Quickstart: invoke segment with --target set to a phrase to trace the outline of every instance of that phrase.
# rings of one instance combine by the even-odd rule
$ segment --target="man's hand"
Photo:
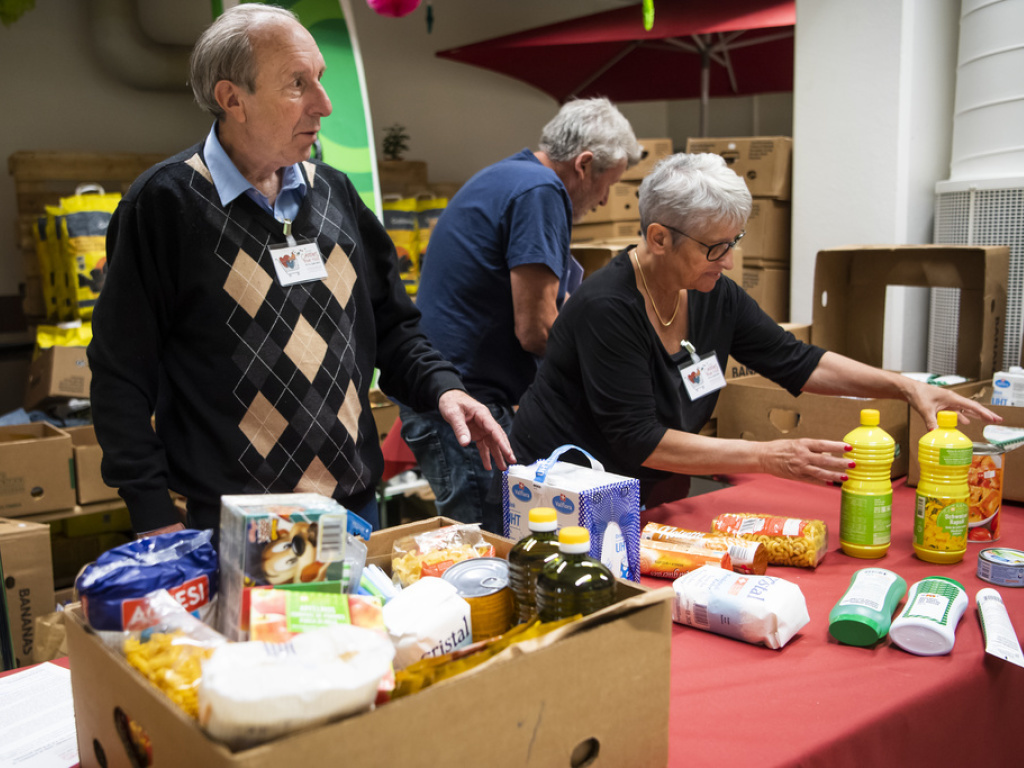
[[[450,425],[460,445],[466,447],[471,441],[476,443],[483,466],[488,470],[492,469],[492,462],[498,469],[503,470],[516,461],[505,432],[492,416],[487,407],[461,390],[448,390],[441,395],[438,402],[438,412]]]

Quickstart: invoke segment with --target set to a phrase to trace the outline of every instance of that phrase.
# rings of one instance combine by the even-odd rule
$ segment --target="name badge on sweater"
[[[321,280],[327,277],[327,273],[323,258],[315,242],[303,243],[296,242],[294,245],[288,244],[270,249],[278,280],[281,286],[285,287],[300,283]]]
[[[288,243],[281,246],[273,247],[270,251],[279,283],[283,287],[301,283],[325,279],[327,274],[323,258],[315,242],[298,242],[292,234],[292,222],[287,218],[283,223],[283,231]]]
[[[693,401],[725,387],[726,383],[717,358],[713,353],[709,353],[702,358],[698,356],[694,347],[685,339],[681,344],[685,351],[689,352],[691,364],[679,366],[680,374],[689,397]]]

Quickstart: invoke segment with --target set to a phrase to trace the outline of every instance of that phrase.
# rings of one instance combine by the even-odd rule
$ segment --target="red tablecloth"
[[[977,554],[985,545],[970,544],[963,563],[938,566],[920,561],[911,553],[914,489],[895,483],[892,545],[885,559],[860,561],[841,552],[838,543],[840,489],[755,476],[731,477],[732,487],[657,507],[646,513],[643,519],[695,530],[708,530],[715,515],[727,512],[761,512],[826,521],[830,533],[829,552],[816,570],[770,566],[768,573],[798,584],[806,599],[811,622],[783,649],[775,651],[681,625],[673,625],[669,765],[674,766],[829,766],[956,766],[981,761],[988,765],[1021,765],[1021,748],[1017,730],[1024,707],[1024,669],[985,655],[974,597],[979,588],[994,586],[976,577]],[[933,574],[954,578],[966,587],[971,603],[957,630],[955,649],[945,657],[917,657],[884,640],[871,649],[840,645],[828,635],[828,613],[845,591],[854,571],[873,564],[899,573],[910,585]],[[1002,546],[1024,549],[1024,508],[1006,506],[1002,514]],[[998,588],[1018,633],[1024,633],[1024,588]],[[645,586],[666,586],[671,581],[645,578]]]

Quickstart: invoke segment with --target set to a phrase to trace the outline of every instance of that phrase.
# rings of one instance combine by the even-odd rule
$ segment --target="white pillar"
[[[948,178],[952,132],[960,0],[797,0],[794,118],[791,320],[808,324],[812,319],[813,276],[816,253],[825,248],[863,244],[924,244],[932,241],[935,181]],[[920,300],[915,291],[890,299],[889,325],[886,366],[911,368],[924,357],[924,338],[919,338]]]

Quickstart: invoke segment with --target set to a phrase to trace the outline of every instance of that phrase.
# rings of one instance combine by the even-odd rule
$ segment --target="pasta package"
[[[647,576],[676,579],[683,574],[705,565],[710,565],[728,570],[732,568],[732,562],[727,548],[717,548],[704,546],[706,542],[699,540],[680,542],[655,541],[642,538],[640,544],[640,573]]]
[[[763,543],[721,533],[694,531],[652,522],[645,525],[641,535],[641,547],[645,546],[643,541],[682,544],[691,544],[698,543],[703,550],[727,552],[732,566],[721,565],[738,573],[755,574],[763,574],[767,571],[768,559],[767,550]]]
[[[187,611],[176,598],[166,590],[157,590],[143,598],[135,615],[135,622],[124,635],[123,652],[128,663],[135,668],[187,715],[194,719],[198,718],[198,691],[200,683],[202,662],[210,657],[214,650],[227,642],[225,638]]]
[[[725,513],[717,516],[712,523],[712,531],[729,534],[751,541],[763,543],[767,551],[768,564],[815,568],[823,560],[828,548],[827,524],[820,520],[793,518],[757,513]]]
[[[473,558],[494,557],[494,546],[485,540],[478,524],[466,525],[450,525],[398,539],[393,545],[392,558],[392,577],[394,582],[402,587],[408,587],[424,576],[439,577],[454,563]]]

